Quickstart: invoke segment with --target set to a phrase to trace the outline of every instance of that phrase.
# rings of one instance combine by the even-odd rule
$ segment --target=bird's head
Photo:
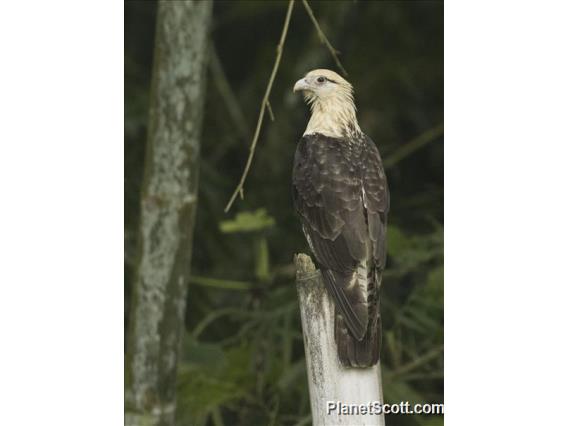
[[[329,136],[338,137],[349,135],[357,135],[361,133],[356,117],[356,109],[353,96],[353,88],[351,84],[335,72],[324,69],[317,69],[307,73],[305,77],[297,81],[294,86],[294,92],[301,91],[304,95],[306,102],[310,105],[312,113],[309,123],[304,134],[319,133]]]
[[[351,84],[335,72],[325,69],[316,69],[307,73],[305,77],[297,81],[294,86],[294,92],[302,91],[306,100],[310,105],[318,101],[323,103],[334,102],[343,103],[341,102],[353,103],[353,88]]]

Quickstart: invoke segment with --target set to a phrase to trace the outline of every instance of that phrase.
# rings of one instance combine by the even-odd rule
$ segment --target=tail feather
[[[331,270],[322,269],[324,283],[336,303],[336,311],[341,312],[346,325],[353,336],[360,340],[365,336],[368,323],[368,312],[366,296],[366,292],[361,291],[361,284],[358,280],[358,277],[356,272],[347,275],[343,275]],[[354,285],[349,284],[354,281]]]
[[[336,308],[334,333],[338,351],[338,356],[341,364],[347,367],[354,367],[361,368],[370,367],[376,364],[380,360],[381,334],[381,322],[380,317],[378,292],[380,284],[381,276],[372,269],[368,275],[369,319],[364,336],[361,340],[356,339],[350,331],[344,317],[338,309]]]
[[[366,335],[364,336],[363,340],[359,341],[350,334],[341,314],[337,314],[335,320],[335,338],[338,350],[338,356],[341,364],[347,367],[351,367],[364,368],[373,366],[379,361],[380,357],[381,332],[380,327],[380,318],[374,327],[370,325]]]

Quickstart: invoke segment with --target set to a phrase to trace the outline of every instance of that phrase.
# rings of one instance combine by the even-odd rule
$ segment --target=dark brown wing
[[[381,273],[384,269],[386,261],[386,239],[387,215],[389,210],[390,200],[386,177],[379,152],[375,144],[369,137],[365,137],[361,158],[361,171],[363,187],[363,199],[367,216],[368,228],[369,236],[372,242],[373,250],[373,260],[378,273]],[[380,284],[380,278],[377,283]]]
[[[379,293],[383,270],[385,265],[386,249],[386,220],[389,204],[389,197],[386,179],[381,160],[376,145],[366,136],[361,142],[360,163],[359,161],[364,209],[368,227],[368,237],[371,243],[371,247],[366,265],[367,278],[368,324],[366,332],[362,339],[358,340],[348,331],[348,327],[342,315],[336,315],[334,332],[340,361],[344,366],[351,367],[365,368],[376,364],[380,358],[381,332]]]
[[[294,161],[293,180],[293,190],[295,207],[302,220],[303,229],[312,250],[321,268],[325,283],[341,312],[349,329],[358,340],[362,339],[366,332],[369,320],[367,293],[367,289],[359,285],[356,274],[358,265],[367,260],[370,242],[362,199],[362,183],[359,162],[362,145],[343,139],[333,138],[317,134],[303,137],[299,143]]]
[[[369,367],[377,363],[380,357],[381,340],[382,334],[379,295],[383,270],[385,266],[386,248],[386,223],[389,204],[389,197],[386,179],[379,152],[372,140],[366,136],[362,142],[360,166],[362,187],[362,195],[368,229],[368,236],[371,243],[371,248],[367,265],[367,285],[368,315],[369,321],[364,339],[357,341],[349,334],[341,316],[335,316],[335,339],[337,343],[338,355],[342,364],[349,367]]]

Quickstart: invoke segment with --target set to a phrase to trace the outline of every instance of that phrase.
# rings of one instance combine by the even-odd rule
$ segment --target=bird
[[[375,365],[380,360],[381,326],[379,292],[386,261],[386,232],[390,198],[385,171],[377,145],[361,129],[357,120],[353,86],[336,72],[325,69],[314,69],[296,82],[292,91],[302,93],[312,112],[306,128],[296,148],[292,176],[292,189],[294,208],[300,219],[304,235],[320,269],[325,287],[335,304],[334,333],[339,361],[344,367],[365,368]]]

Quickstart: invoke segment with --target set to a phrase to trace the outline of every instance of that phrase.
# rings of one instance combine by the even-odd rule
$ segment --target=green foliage
[[[274,226],[275,222],[274,219],[267,214],[266,209],[259,209],[254,212],[242,212],[237,214],[235,219],[222,221],[220,224],[220,230],[224,233],[247,232],[261,231]]]
[[[254,126],[286,8],[286,2],[215,1],[213,43],[245,123],[234,123],[223,85],[209,72],[200,169],[199,196],[184,340],[178,380],[178,425],[311,425],[304,352],[292,261],[293,253],[309,251],[292,208],[290,182],[295,143],[305,129],[307,110],[301,99],[290,92],[293,82],[311,68],[335,66],[300,7],[295,9],[279,72],[270,98],[276,121],[266,120],[243,200],[238,200],[228,216],[222,211],[241,173],[250,140],[241,135]],[[386,163],[391,197],[388,236],[388,261],[381,291],[383,330],[382,365],[385,397],[388,401],[443,402],[443,147],[439,124],[443,122],[443,6],[441,2],[311,2],[314,12],[336,48],[355,88],[361,127],[375,140]],[[144,150],[155,12],[152,2],[127,2],[125,45],[125,217],[126,301],[133,275]],[[394,416],[386,421],[397,426],[438,426],[444,419],[438,416]]]
[[[181,365],[178,378],[179,406],[178,416],[181,424],[191,424],[193,418],[205,418],[210,415],[220,406],[246,397],[248,393],[252,391],[254,386],[253,376],[249,374],[251,353],[251,348],[246,346],[237,346],[224,351],[217,345],[195,342],[188,336],[185,348],[188,358]]]

